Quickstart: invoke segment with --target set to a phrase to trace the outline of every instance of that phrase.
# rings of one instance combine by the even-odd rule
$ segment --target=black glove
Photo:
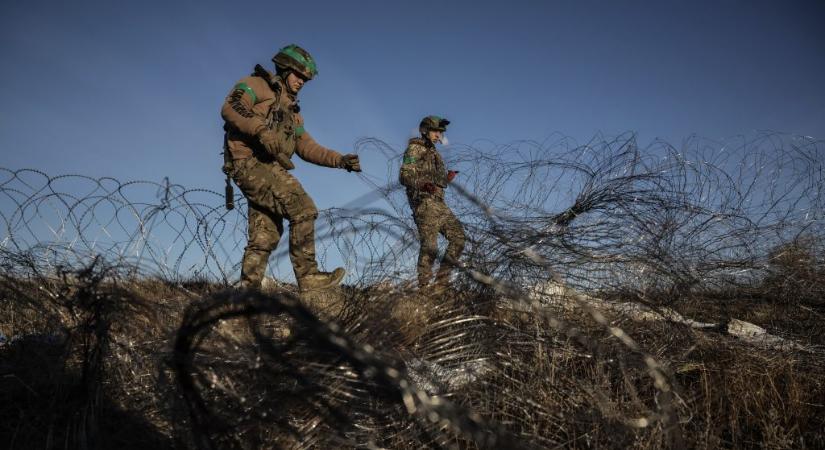
[[[266,129],[258,134],[258,138],[261,143],[269,154],[273,156],[278,163],[286,170],[291,170],[295,168],[294,163],[283,153],[281,151],[278,145],[278,141],[276,133],[271,130]]]
[[[355,171],[356,172],[361,172],[361,168],[359,158],[359,156],[355,154],[347,154],[342,156],[340,164],[340,167],[347,170],[349,172]]]

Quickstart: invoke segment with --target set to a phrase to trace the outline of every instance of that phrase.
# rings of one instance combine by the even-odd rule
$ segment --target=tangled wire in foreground
[[[223,212],[220,194],[163,183],[124,183],[73,176],[52,178],[35,171],[10,171],[0,186],[5,233],[0,241],[0,404],[0,438],[12,448],[73,447],[320,448],[482,448],[747,446],[810,447],[825,445],[822,373],[825,311],[823,143],[771,133],[733,147],[693,139],[678,150],[660,141],[641,151],[631,135],[577,146],[562,138],[551,144],[526,143],[489,149],[455,148],[447,155],[450,166],[460,167],[464,182],[450,199],[470,237],[460,276],[443,292],[416,291],[408,286],[417,247],[400,188],[363,177],[385,201],[384,208],[324,210],[319,225],[322,253],[339,254],[356,276],[341,290],[297,297],[291,284],[279,284],[259,293],[225,290],[237,272],[246,221],[241,214]],[[779,350],[739,340],[730,332],[733,319],[747,319],[794,343]],[[359,149],[386,153],[394,177],[398,152],[378,140],[363,140]],[[616,305],[645,307],[644,314],[630,314]],[[132,196],[148,187],[155,200]],[[692,320],[675,320],[671,308]]]

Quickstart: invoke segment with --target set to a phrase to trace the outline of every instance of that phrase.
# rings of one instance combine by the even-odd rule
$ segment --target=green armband
[[[403,159],[403,164],[409,164],[414,163],[416,162],[416,158],[411,156],[405,156]]]
[[[252,101],[253,106],[257,101],[257,97],[251,87],[250,87],[245,83],[241,82],[241,83],[236,84],[233,90],[240,90],[244,91],[250,95],[252,100]]]

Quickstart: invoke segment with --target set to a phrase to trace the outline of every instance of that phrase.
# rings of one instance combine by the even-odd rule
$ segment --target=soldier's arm
[[[250,77],[246,77],[236,84],[223,103],[221,110],[221,116],[229,125],[244,133],[252,136],[256,135],[265,128],[265,122],[264,118],[254,113],[252,108],[257,101],[257,95],[255,94],[254,87],[257,83]]]
[[[301,159],[319,165],[329,167],[341,167],[342,155],[338,152],[323,146],[316,142],[310,134],[304,128],[303,123],[303,119],[298,113],[297,117],[295,130],[296,142],[296,152]]]
[[[400,171],[399,178],[400,183],[407,187],[418,187],[420,182],[426,181],[424,174],[424,162],[422,158],[425,148],[417,144],[410,144],[407,148],[404,154]]]

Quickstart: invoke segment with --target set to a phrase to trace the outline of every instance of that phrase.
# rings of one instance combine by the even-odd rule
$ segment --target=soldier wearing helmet
[[[317,208],[296,177],[288,172],[294,168],[291,158],[295,153],[302,159],[318,165],[361,172],[358,155],[350,154],[344,155],[318,144],[306,130],[297,97],[304,84],[318,74],[316,63],[307,51],[296,45],[288,45],[280,50],[272,59],[277,70],[274,75],[258,64],[251,75],[241,79],[234,86],[222,105],[221,114],[225,122],[225,171],[242,191],[248,202],[248,242],[244,252],[241,270],[241,287],[260,288],[270,254],[276,247],[283,232],[283,218],[289,222],[289,254],[300,290],[320,289],[338,284],[344,276],[344,268],[338,268],[331,272],[323,272],[318,269],[315,251],[314,222],[318,215]]]
[[[430,284],[436,255],[438,233],[442,234],[448,241],[448,246],[435,278],[437,284],[445,288],[452,270],[457,264],[464,247],[465,237],[462,225],[444,201],[444,190],[459,172],[446,169],[443,159],[434,144],[442,142],[444,133],[450,120],[432,115],[421,120],[419,127],[420,137],[411,139],[404,154],[399,177],[400,183],[406,187],[407,196],[419,234],[420,248],[417,266],[419,286],[423,288]]]

